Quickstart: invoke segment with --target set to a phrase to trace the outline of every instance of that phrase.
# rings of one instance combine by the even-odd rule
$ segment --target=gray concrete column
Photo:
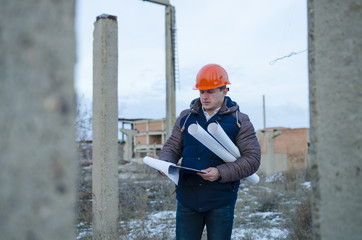
[[[108,15],[102,15],[97,17],[94,27],[93,60],[93,161],[92,180],[93,202],[93,239],[106,240],[111,240],[118,239],[118,163],[118,108],[117,85],[118,50],[117,43],[117,17]]]
[[[332,240],[337,239],[361,239],[362,233],[362,133],[362,16],[362,0],[333,1],[325,0],[316,1],[308,0],[309,34],[310,107],[311,126],[310,133],[311,144],[310,148],[313,179],[312,183],[313,193],[313,223],[314,239]]]
[[[74,15],[75,8],[74,1],[49,1],[31,0],[22,2],[7,0],[1,1],[0,12],[0,167],[0,239],[15,239],[62,240],[75,238],[76,163],[75,122],[75,99],[73,78],[74,74],[75,54]]]
[[[285,161],[285,166],[280,166],[281,164],[276,161],[275,155],[274,144],[275,138],[281,134],[282,134],[282,132],[274,129],[265,129],[267,130],[263,130],[264,152],[264,157],[266,157],[262,160],[265,162],[265,174],[268,175],[275,173],[279,171],[282,171],[287,169],[286,163]]]
[[[175,45],[176,41],[175,36],[176,36],[175,17],[175,8],[171,5],[167,4],[165,10],[165,31],[166,39],[165,37],[166,47],[166,106],[166,138],[170,138],[176,119],[176,104],[175,81]]]
[[[123,160],[130,161],[132,160],[133,156],[133,150],[134,146],[133,141],[134,137],[136,136],[138,132],[137,130],[127,129],[122,128],[119,130],[125,134],[126,134],[126,142],[124,148]]]

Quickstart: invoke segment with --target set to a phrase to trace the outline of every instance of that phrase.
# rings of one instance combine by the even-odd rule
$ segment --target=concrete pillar
[[[362,125],[362,27],[361,0],[334,1],[324,0],[308,0],[309,34],[310,108],[311,123],[310,136],[311,144],[310,148],[313,178],[312,184],[313,192],[312,206],[313,212],[313,223],[314,239],[332,240],[337,239],[361,239],[362,231]]]
[[[126,141],[124,149],[124,155],[123,160],[130,161],[132,160],[133,156],[133,150],[134,146],[133,141],[134,137],[136,136],[138,132],[137,130],[127,129],[122,128],[119,130],[125,134],[126,134]]]
[[[117,17],[104,14],[98,17],[94,25],[93,66],[93,165],[92,180],[93,202],[93,239],[106,240],[111,240],[118,239],[118,153],[118,108],[117,85],[118,61],[117,32]]]
[[[0,14],[0,164],[0,239],[36,239],[40,240],[51,239],[55,240],[75,239],[76,166],[75,121],[75,98],[73,78],[75,61],[74,7],[74,1],[48,1],[32,0],[21,2],[7,0],[1,1]]]
[[[267,129],[266,131],[265,129],[263,133],[264,137],[264,151],[266,163],[265,174],[269,175],[277,172],[276,167],[277,169],[277,165],[275,157],[274,144],[275,138],[281,134],[282,134],[282,132],[277,130],[271,129]]]
[[[175,8],[171,5],[167,4],[165,11],[165,32],[166,36],[165,40],[166,44],[166,138],[170,137],[172,133],[172,130],[176,120],[176,112],[175,75],[175,44],[176,40],[175,38],[176,34],[175,33],[176,29],[175,24]]]

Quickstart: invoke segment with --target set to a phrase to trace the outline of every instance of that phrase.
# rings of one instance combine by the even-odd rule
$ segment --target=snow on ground
[[[175,236],[175,219],[176,215],[175,211],[163,211],[154,213],[148,215],[145,219],[133,220],[127,222],[123,221],[119,222],[122,229],[127,229],[126,239],[132,240],[136,240],[141,235],[147,236],[150,238],[156,238],[156,240],[158,236]]]
[[[121,228],[128,230],[128,234],[124,236],[125,239],[134,240],[139,239],[139,235],[146,236],[152,239],[154,238],[157,239],[158,235],[162,239],[167,236],[175,236],[175,219],[176,215],[175,211],[163,211],[148,215],[147,219],[138,220],[134,220],[127,222],[122,221],[120,224]],[[280,228],[281,218],[273,212],[267,212],[265,213],[256,213],[252,214],[262,218],[264,221],[268,221],[272,227],[268,228],[249,228],[242,225],[234,226],[231,240],[250,239],[269,240],[285,238],[289,232],[281,227]],[[142,227],[140,230],[140,225]],[[250,216],[251,218],[254,216]]]
[[[311,189],[311,182],[305,182],[301,184],[304,188],[309,189]]]
[[[299,194],[293,193],[292,190],[285,189],[283,182],[286,180],[282,174],[276,174],[264,179],[264,182],[254,185],[242,182],[238,193],[238,197],[235,209],[232,240],[245,240],[249,239],[258,240],[274,240],[287,239],[289,232],[285,224],[288,219],[288,213],[295,211],[295,206],[299,205],[302,199],[311,188],[310,182],[298,182],[300,190]],[[155,210],[153,206],[167,205],[167,198],[164,204],[164,197],[169,198],[174,198],[174,195],[166,194],[159,194],[161,190],[155,187],[160,185],[150,182],[146,182],[132,183],[131,187],[141,186],[146,192],[148,200],[147,211],[140,216],[119,222],[120,230],[120,239],[134,240],[141,239],[160,240],[165,239],[170,240],[175,239],[175,229],[176,207],[175,203],[170,204],[167,210]],[[92,233],[92,225],[81,223],[77,225],[77,239],[82,240],[91,239]],[[134,195],[133,199],[141,196],[143,195]],[[206,239],[205,230],[202,240]],[[167,185],[163,190],[169,188]],[[282,184],[277,186],[274,184]],[[139,210],[136,207],[135,211]],[[151,189],[148,185],[152,186]]]
[[[172,236],[175,236],[175,219],[176,215],[175,211],[164,211],[160,212],[149,214],[146,218],[142,219],[127,221],[120,221],[120,227],[127,233],[120,238],[132,240],[140,239],[140,236],[148,236],[144,239],[172,239]],[[286,238],[288,231],[280,226],[281,222],[283,221],[280,217],[278,213],[272,212],[266,212],[262,213],[254,213],[249,215],[250,219],[260,218],[265,222],[272,227],[253,228],[255,227],[241,224],[234,224],[232,236],[231,240],[250,239],[266,240],[281,239]],[[79,233],[77,239],[81,239],[88,235],[90,237],[92,229],[88,229]]]

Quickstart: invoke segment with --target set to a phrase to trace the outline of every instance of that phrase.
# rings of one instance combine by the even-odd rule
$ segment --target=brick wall
[[[309,128],[300,128],[294,129],[278,127],[279,128],[269,128],[268,130],[280,131],[282,133],[280,135],[274,138],[274,156],[283,156],[282,166],[274,166],[275,170],[301,169],[305,168],[309,166],[309,156],[308,152],[309,132]],[[260,170],[267,172],[265,161],[272,161],[269,159],[267,159],[266,153],[264,147],[264,137],[260,130],[259,132],[259,140],[261,147],[263,165]],[[279,165],[278,161],[274,160],[274,164]]]

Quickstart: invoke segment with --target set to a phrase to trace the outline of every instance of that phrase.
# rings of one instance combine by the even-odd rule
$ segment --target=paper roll
[[[258,183],[260,179],[258,175],[255,173],[253,174],[245,179],[247,179],[247,180],[253,184],[257,184]]]
[[[215,122],[209,124],[207,129],[210,134],[217,140],[236,158],[240,157],[240,152],[236,145],[235,145],[219,124]]]
[[[218,137],[216,137],[220,143],[218,142],[198,124],[191,124],[188,128],[188,132],[199,141],[213,152],[218,156],[225,162],[234,162],[237,158],[227,150],[221,144],[228,146],[229,145],[235,145],[233,146],[229,146],[235,154],[238,153],[238,157],[240,156],[240,152],[233,142],[229,138],[221,127],[221,126],[217,125],[216,131],[214,126],[211,127],[213,132],[217,132]],[[249,180],[253,184],[259,183],[259,176],[255,173],[245,179]],[[235,147],[238,151],[236,153]],[[209,126],[213,124],[212,122]],[[222,131],[224,133],[219,133]],[[226,137],[221,135],[226,135]],[[228,143],[226,142],[231,141]]]
[[[236,158],[222,146],[209,134],[199,125],[197,124],[191,124],[188,128],[188,132],[204,145],[219,157],[224,161],[227,162],[232,162],[236,160]]]

